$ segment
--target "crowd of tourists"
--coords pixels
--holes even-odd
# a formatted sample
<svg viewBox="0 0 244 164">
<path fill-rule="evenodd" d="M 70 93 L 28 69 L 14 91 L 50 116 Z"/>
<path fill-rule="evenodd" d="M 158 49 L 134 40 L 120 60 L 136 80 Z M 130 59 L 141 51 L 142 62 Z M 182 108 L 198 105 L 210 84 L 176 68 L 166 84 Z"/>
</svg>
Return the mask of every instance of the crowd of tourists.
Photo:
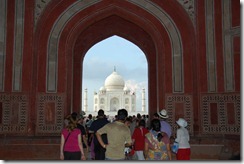
<svg viewBox="0 0 244 164">
<path fill-rule="evenodd" d="M 60 156 L 60 160 L 172 160 L 172 153 L 176 153 L 176 160 L 190 160 L 190 146 L 189 142 L 190 138 L 188 133 L 186 120 L 180 117 L 176 122 L 179 128 L 177 130 L 175 136 L 172 136 L 172 129 L 170 125 L 167 121 L 168 117 L 167 111 L 164 109 L 154 114 L 150 121 L 148 116 L 145 115 L 141 116 L 138 112 L 137 116 L 129 116 L 126 109 L 119 109 L 114 120 L 110 120 L 105 116 L 104 111 L 100 109 L 95 119 L 91 114 L 85 117 L 85 113 L 78 114 L 74 112 L 64 118 L 64 127 L 61 133 Z"/>
</svg>

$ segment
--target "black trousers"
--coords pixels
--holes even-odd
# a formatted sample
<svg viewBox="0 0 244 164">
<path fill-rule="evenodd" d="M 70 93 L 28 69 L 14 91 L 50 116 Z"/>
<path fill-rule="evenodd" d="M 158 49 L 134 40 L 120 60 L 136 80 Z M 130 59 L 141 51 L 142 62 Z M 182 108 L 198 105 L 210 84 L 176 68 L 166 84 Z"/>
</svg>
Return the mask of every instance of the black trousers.
<svg viewBox="0 0 244 164">
<path fill-rule="evenodd" d="M 99 144 L 95 145 L 94 146 L 95 160 L 105 160 L 105 155 L 106 149 L 104 148 Z"/>
<path fill-rule="evenodd" d="M 80 151 L 78 152 L 70 152 L 64 151 L 64 160 L 81 160 L 81 152 Z"/>
</svg>

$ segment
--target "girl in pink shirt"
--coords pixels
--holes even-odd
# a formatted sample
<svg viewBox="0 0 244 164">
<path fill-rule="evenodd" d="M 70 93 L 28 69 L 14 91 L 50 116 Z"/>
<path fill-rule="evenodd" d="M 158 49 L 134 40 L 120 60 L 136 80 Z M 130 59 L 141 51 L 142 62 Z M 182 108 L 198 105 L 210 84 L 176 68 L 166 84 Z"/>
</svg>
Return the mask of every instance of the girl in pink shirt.
<svg viewBox="0 0 244 164">
<path fill-rule="evenodd" d="M 86 159 L 84 154 L 83 147 L 81 139 L 81 133 L 80 129 L 76 128 L 77 124 L 77 119 L 75 113 L 73 113 L 67 117 L 68 121 L 68 125 L 62 130 L 61 136 L 60 155 L 60 159 L 63 160 L 80 160 L 80 159 L 84 160 Z"/>
</svg>

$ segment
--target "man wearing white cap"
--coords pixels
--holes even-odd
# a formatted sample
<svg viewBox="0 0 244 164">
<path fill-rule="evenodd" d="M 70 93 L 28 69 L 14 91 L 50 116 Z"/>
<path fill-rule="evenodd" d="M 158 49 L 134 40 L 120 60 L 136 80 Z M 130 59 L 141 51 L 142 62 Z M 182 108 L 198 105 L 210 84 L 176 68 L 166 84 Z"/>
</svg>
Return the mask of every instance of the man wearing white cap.
<svg viewBox="0 0 244 164">
<path fill-rule="evenodd" d="M 191 154 L 190 150 L 190 146 L 189 141 L 190 139 L 188 131 L 185 127 L 187 126 L 187 122 L 182 118 L 180 118 L 175 122 L 179 125 L 179 129 L 177 129 L 176 137 L 175 142 L 178 142 L 179 144 L 179 148 L 176 155 L 176 159 L 179 160 L 190 160 L 190 154 Z"/>
<path fill-rule="evenodd" d="M 170 125 L 166 120 L 169 116 L 167 115 L 167 111 L 164 109 L 161 110 L 161 111 L 157 113 L 158 115 L 161 119 L 160 118 L 161 127 L 160 131 L 166 133 L 170 139 L 172 133 L 172 129 Z"/>
</svg>

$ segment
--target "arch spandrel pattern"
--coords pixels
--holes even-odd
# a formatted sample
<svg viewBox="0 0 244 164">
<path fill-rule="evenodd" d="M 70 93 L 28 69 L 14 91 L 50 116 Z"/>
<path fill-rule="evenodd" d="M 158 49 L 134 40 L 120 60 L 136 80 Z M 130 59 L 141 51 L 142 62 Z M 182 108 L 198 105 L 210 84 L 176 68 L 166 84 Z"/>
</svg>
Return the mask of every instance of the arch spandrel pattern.
<svg viewBox="0 0 244 164">
<path fill-rule="evenodd" d="M 35 21 L 36 23 L 40 15 L 46 7 L 47 5 L 51 0 L 36 0 L 35 3 Z"/>
</svg>

